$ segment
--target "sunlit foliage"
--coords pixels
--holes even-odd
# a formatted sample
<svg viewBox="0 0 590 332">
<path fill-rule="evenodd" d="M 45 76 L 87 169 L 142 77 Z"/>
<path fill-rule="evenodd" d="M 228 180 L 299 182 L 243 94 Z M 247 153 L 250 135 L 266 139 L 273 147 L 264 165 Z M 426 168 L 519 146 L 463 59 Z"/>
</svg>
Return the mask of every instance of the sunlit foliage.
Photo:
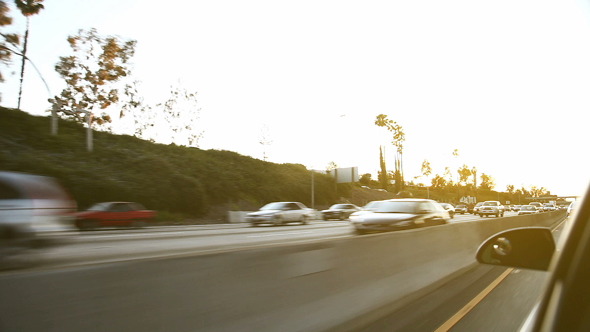
<svg viewBox="0 0 590 332">
<path fill-rule="evenodd" d="M 458 169 L 459 179 L 459 183 L 461 183 L 466 184 L 471 176 L 473 175 L 472 172 L 472 170 L 466 165 L 464 165 Z"/>
<path fill-rule="evenodd" d="M 482 180 L 480 185 L 479 186 L 480 189 L 485 189 L 490 190 L 494 188 L 495 186 L 495 181 L 492 176 L 488 175 L 489 174 L 482 173 L 480 178 Z"/>
<path fill-rule="evenodd" d="M 111 121 L 111 117 L 104 111 L 110 106 L 118 102 L 120 97 L 120 92 L 123 88 L 118 82 L 123 78 L 130 75 L 130 61 L 135 52 L 136 40 L 122 40 L 114 36 L 100 36 L 95 28 L 88 30 L 79 30 L 77 35 L 69 36 L 67 40 L 72 51 L 71 55 L 60 57 L 60 61 L 56 64 L 55 69 L 66 82 L 66 87 L 50 101 L 54 104 L 59 105 L 61 116 L 80 122 L 85 122 L 87 112 L 94 114 L 93 121 L 100 125 Z"/>
<path fill-rule="evenodd" d="M 23 42 L 21 67 L 20 78 L 19 92 L 18 99 L 18 104 L 17 108 L 21 109 L 20 108 L 25 68 L 25 66 L 29 35 L 29 17 L 38 14 L 44 7 L 43 0 L 15 0 L 15 4 L 22 14 L 22 15 L 26 17 L 26 28 Z"/>
<path fill-rule="evenodd" d="M 18 50 L 18 46 L 20 42 L 18 34 L 10 33 L 5 32 L 5 27 L 12 25 L 12 17 L 9 16 L 9 8 L 5 2 L 5 1 L 0 0 L 0 63 L 6 66 L 9 65 L 13 54 L 19 54 Z M 4 82 L 4 76 L 0 70 L 0 82 Z"/>
<path fill-rule="evenodd" d="M 403 144 L 405 141 L 405 132 L 403 131 L 403 127 L 393 120 L 389 119 L 386 114 L 379 114 L 376 118 L 374 123 L 379 127 L 386 128 L 391 134 L 391 142 L 396 149 L 395 160 L 395 169 L 394 174 L 395 186 L 394 190 L 397 192 L 403 189 L 404 185 L 403 164 Z"/>
<path fill-rule="evenodd" d="M 171 86 L 170 93 L 167 99 L 154 105 L 146 105 L 141 101 L 131 111 L 135 125 L 134 136 L 153 142 L 165 143 L 166 144 L 172 143 L 185 146 L 198 147 L 200 139 L 203 137 L 203 130 L 199 128 L 201 108 L 199 106 L 197 96 L 197 92 L 192 92 L 179 86 Z"/>
</svg>

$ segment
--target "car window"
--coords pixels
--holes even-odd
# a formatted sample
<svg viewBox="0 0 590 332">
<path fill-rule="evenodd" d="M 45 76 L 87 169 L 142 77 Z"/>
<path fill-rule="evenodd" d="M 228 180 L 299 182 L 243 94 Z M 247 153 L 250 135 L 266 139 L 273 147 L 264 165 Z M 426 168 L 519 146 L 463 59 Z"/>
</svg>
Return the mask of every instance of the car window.
<svg viewBox="0 0 590 332">
<path fill-rule="evenodd" d="M 15 188 L 9 184 L 4 182 L 0 182 L 0 199 L 17 199 L 22 198 L 22 196 L 20 192 Z"/>
<path fill-rule="evenodd" d="M 422 202 L 419 204 L 418 211 L 421 212 L 431 212 L 435 211 L 435 209 L 434 205 L 428 202 Z"/>
<path fill-rule="evenodd" d="M 87 209 L 90 211 L 107 211 L 109 210 L 110 204 L 108 203 L 99 203 L 95 204 Z"/>
<path fill-rule="evenodd" d="M 285 208 L 287 206 L 283 203 L 279 202 L 275 202 L 273 203 L 269 203 L 259 209 L 262 210 L 280 210 Z"/>
<path fill-rule="evenodd" d="M 371 210 L 378 213 L 416 213 L 418 205 L 417 202 L 405 201 L 380 201 L 375 207 L 371 207 Z"/>
</svg>

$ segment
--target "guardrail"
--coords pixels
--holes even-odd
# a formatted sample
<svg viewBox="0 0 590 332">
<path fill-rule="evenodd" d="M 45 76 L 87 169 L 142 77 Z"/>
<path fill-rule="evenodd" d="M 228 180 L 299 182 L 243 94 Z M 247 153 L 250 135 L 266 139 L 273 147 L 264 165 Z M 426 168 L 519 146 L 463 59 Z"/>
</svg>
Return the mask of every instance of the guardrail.
<svg viewBox="0 0 590 332">
<path fill-rule="evenodd" d="M 483 240 L 499 231 L 515 227 L 552 225 L 563 219 L 566 213 L 559 212 L 491 219 L 399 232 L 356 237 L 311 243 L 282 246 L 278 245 L 241 251 L 127 262 L 20 276 L 0 275 L 0 310 L 3 314 L 0 324 L 0 329 L 10 331 L 248 331 L 324 331 L 441 282 L 475 263 L 475 251 Z"/>
</svg>

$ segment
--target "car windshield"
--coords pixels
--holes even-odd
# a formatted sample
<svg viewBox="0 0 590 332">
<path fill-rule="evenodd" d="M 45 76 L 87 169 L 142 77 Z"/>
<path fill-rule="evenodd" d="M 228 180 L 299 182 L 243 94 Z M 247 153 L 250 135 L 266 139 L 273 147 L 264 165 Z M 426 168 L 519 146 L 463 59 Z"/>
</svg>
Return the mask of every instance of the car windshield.
<svg viewBox="0 0 590 332">
<path fill-rule="evenodd" d="M 378 206 L 380 201 L 372 201 L 368 203 L 361 209 L 365 210 L 372 211 Z"/>
<path fill-rule="evenodd" d="M 350 206 L 346 204 L 335 204 L 330 207 L 330 209 L 346 209 L 350 208 Z"/>
<path fill-rule="evenodd" d="M 496 202 L 486 202 L 482 205 L 485 206 L 496 206 L 499 204 Z"/>
<path fill-rule="evenodd" d="M 382 201 L 375 205 L 377 206 L 371 208 L 371 211 L 379 213 L 416 213 L 418 204 L 418 202 L 410 201 Z"/>
<path fill-rule="evenodd" d="M 277 202 L 273 202 L 275 203 L 269 203 L 259 209 L 262 210 L 280 210 L 285 208 L 286 206 L 287 208 L 287 203 Z"/>
</svg>

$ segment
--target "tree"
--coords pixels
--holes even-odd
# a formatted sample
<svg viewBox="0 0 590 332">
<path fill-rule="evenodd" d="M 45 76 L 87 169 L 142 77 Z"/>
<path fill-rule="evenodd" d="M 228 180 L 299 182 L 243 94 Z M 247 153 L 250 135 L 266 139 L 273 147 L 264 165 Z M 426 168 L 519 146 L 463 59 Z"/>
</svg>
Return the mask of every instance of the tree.
<svg viewBox="0 0 590 332">
<path fill-rule="evenodd" d="M 273 143 L 272 139 L 269 138 L 269 131 L 268 126 L 264 125 L 261 130 L 261 133 L 259 139 L 259 144 L 262 146 L 263 150 L 263 160 L 267 162 L 267 147 Z"/>
<path fill-rule="evenodd" d="M 488 190 L 492 190 L 495 186 L 495 182 L 492 176 L 482 173 L 481 178 L 482 181 L 479 187 L 481 189 Z"/>
<path fill-rule="evenodd" d="M 431 165 L 429 161 L 425 159 L 422 163 L 421 170 L 421 174 L 426 177 L 429 177 L 432 173 L 432 169 Z"/>
<path fill-rule="evenodd" d="M 9 65 L 13 54 L 21 55 L 17 51 L 19 43 L 19 36 L 15 34 L 0 32 L 0 62 L 5 65 Z M 4 1 L 0 0 L 0 27 L 8 26 L 12 24 L 12 18 L 8 16 L 9 8 Z M 4 82 L 4 77 L 0 71 L 0 82 Z"/>
<path fill-rule="evenodd" d="M 378 181 L 380 184 L 382 189 L 387 189 L 388 185 L 388 181 L 389 179 L 386 167 L 386 165 L 383 153 L 383 148 L 384 147 L 380 146 L 380 170 L 378 173 Z"/>
<path fill-rule="evenodd" d="M 143 105 L 140 100 L 139 105 L 133 109 L 132 114 L 135 124 L 135 131 L 134 135 L 139 138 L 154 142 L 167 143 L 165 144 L 173 143 L 179 145 L 198 147 L 200 141 L 203 136 L 203 131 L 197 129 L 199 123 L 201 110 L 198 106 L 197 92 L 191 92 L 184 88 L 177 86 L 172 86 L 168 99 L 153 106 L 149 105 Z M 158 123 L 158 127 L 154 126 Z"/>
<path fill-rule="evenodd" d="M 450 167 L 445 167 L 445 169 L 443 175 L 449 185 L 453 183 L 453 179 L 452 172 Z"/>
<path fill-rule="evenodd" d="M 17 108 L 20 109 L 22 92 L 26 59 L 27 49 L 29 34 L 29 22 L 30 16 L 37 14 L 44 8 L 43 3 L 42 5 L 43 0 L 14 0 L 17 7 L 26 18 L 26 25 L 25 34 L 23 42 L 23 46 L 21 54 L 22 59 L 21 63 L 20 82 L 18 98 L 18 103 Z"/>
<path fill-rule="evenodd" d="M 359 178 L 359 182 L 361 185 L 368 186 L 371 184 L 372 179 L 372 175 L 370 173 L 366 173 L 360 176 L 362 177 Z"/>
<path fill-rule="evenodd" d="M 63 117 L 72 119 L 79 122 L 84 122 L 88 114 L 92 115 L 90 123 L 96 123 L 100 125 L 111 122 L 111 117 L 104 111 L 110 106 L 118 102 L 120 91 L 124 88 L 117 84 L 121 79 L 130 75 L 130 61 L 135 51 L 136 41 L 132 40 L 125 41 L 113 36 L 104 37 L 99 35 L 96 29 L 80 30 L 76 36 L 69 36 L 67 40 L 74 54 L 60 57 L 60 61 L 56 64 L 55 69 L 66 82 L 66 86 L 59 95 L 50 100 L 55 105 L 59 105 L 59 111 Z M 94 115 L 99 111 L 103 111 L 99 116 Z"/>
<path fill-rule="evenodd" d="M 426 159 L 422 162 L 421 171 L 422 176 L 426 177 L 428 181 L 428 179 L 432 172 L 432 168 L 430 162 Z M 430 198 L 430 186 L 427 186 L 427 198 Z"/>
<path fill-rule="evenodd" d="M 403 143 L 405 140 L 405 134 L 403 130 L 403 127 L 396 122 L 392 120 L 387 118 L 388 115 L 380 114 L 376 116 L 375 124 L 379 127 L 383 127 L 387 129 L 392 135 L 392 144 L 396 147 L 395 162 L 395 191 L 398 192 L 403 189 L 404 185 L 403 164 Z"/>
<path fill-rule="evenodd" d="M 472 174 L 472 170 L 466 165 L 464 165 L 458 169 L 459 179 L 459 183 L 464 183 L 466 184 L 469 178 Z"/>
<path fill-rule="evenodd" d="M 326 171 L 328 174 L 333 170 L 338 168 L 338 164 L 337 166 L 336 162 L 333 161 L 329 162 L 329 163 L 326 168 Z"/>
<path fill-rule="evenodd" d="M 431 183 L 433 189 L 444 189 L 447 185 L 447 180 L 442 176 L 438 174 L 436 174 L 432 180 Z"/>
<path fill-rule="evenodd" d="M 530 191 L 530 195 L 533 197 L 540 197 L 544 196 L 549 195 L 549 193 L 546 188 L 543 187 L 531 186 Z"/>
<path fill-rule="evenodd" d="M 514 194 L 515 192 L 515 186 L 513 185 L 507 185 L 506 190 L 509 194 Z"/>
</svg>

